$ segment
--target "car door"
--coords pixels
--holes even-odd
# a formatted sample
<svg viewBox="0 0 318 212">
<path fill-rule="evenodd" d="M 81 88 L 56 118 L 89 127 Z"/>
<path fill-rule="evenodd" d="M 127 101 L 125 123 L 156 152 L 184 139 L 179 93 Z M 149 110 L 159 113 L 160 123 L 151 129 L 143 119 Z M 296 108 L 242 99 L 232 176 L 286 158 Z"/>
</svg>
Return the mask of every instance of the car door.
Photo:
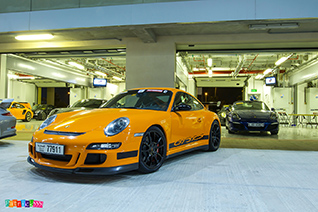
<svg viewBox="0 0 318 212">
<path fill-rule="evenodd" d="M 18 119 L 24 119 L 25 117 L 26 109 L 23 105 L 16 102 L 12 103 L 12 104 L 9 110 L 13 116 L 17 118 Z"/>
<path fill-rule="evenodd" d="M 174 100 L 173 106 L 173 110 L 171 113 L 171 138 L 168 148 L 169 154 L 171 154 L 193 148 L 201 145 L 200 141 L 204 136 L 203 131 L 204 133 L 204 108 L 202 104 L 192 96 L 186 93 L 182 92 L 178 92 Z M 176 110 L 179 106 L 180 108 Z"/>
</svg>

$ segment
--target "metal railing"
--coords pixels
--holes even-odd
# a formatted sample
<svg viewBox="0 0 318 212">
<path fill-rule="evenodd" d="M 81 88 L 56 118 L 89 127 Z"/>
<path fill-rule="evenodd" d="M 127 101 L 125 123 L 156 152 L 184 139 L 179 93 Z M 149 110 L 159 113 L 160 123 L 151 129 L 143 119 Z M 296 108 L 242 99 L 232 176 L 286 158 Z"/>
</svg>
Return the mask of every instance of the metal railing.
<svg viewBox="0 0 318 212">
<path fill-rule="evenodd" d="M 279 118 L 279 122 L 281 126 L 298 126 L 305 127 L 318 128 L 318 114 L 288 114 L 285 112 L 278 112 Z"/>
</svg>

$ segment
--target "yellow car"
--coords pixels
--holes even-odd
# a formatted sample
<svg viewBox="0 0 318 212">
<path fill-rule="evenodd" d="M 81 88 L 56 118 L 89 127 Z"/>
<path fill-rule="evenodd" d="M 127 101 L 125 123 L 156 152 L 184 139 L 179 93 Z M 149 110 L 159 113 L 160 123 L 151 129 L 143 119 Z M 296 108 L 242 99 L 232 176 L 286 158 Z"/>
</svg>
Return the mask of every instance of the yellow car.
<svg viewBox="0 0 318 212">
<path fill-rule="evenodd" d="M 143 173 L 150 173 L 158 170 L 167 158 L 198 149 L 216 151 L 220 144 L 220 123 L 217 115 L 206 109 L 195 97 L 181 90 L 168 88 L 144 88 L 129 90 L 119 94 L 97 109 L 85 111 L 76 111 L 54 115 L 45 120 L 33 136 L 32 140 L 29 144 L 29 152 L 28 163 L 45 170 L 80 174 L 114 174 L 134 170 L 138 170 Z"/>
<path fill-rule="evenodd" d="M 30 104 L 26 102 L 12 102 L 10 106 L 9 106 L 7 110 L 10 111 L 10 112 L 16 119 L 21 120 L 28 122 L 30 122 L 33 117 L 33 113 Z"/>
</svg>

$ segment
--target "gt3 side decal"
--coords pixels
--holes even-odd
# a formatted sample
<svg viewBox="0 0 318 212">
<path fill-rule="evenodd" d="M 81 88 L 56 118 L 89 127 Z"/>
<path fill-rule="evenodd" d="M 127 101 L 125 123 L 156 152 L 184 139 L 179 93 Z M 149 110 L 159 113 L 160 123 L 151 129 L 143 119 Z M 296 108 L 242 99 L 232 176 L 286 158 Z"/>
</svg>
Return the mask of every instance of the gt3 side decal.
<svg viewBox="0 0 318 212">
<path fill-rule="evenodd" d="M 173 143 L 169 144 L 169 148 L 171 149 L 172 148 L 178 147 L 184 145 L 195 142 L 200 140 L 204 140 L 208 139 L 208 135 L 198 135 L 200 136 L 196 136 L 184 139 L 185 140 L 179 140 Z"/>
</svg>

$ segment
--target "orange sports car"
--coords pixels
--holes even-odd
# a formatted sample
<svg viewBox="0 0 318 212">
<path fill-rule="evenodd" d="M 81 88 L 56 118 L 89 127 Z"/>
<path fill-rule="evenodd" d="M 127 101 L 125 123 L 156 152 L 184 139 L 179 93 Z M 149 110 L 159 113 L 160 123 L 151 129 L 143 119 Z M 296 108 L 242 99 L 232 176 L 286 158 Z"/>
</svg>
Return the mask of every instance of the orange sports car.
<svg viewBox="0 0 318 212">
<path fill-rule="evenodd" d="M 145 88 L 129 90 L 119 94 L 97 109 L 85 111 L 76 111 L 54 115 L 45 120 L 33 136 L 32 140 L 29 144 L 29 152 L 28 163 L 45 170 L 80 174 L 114 174 L 138 169 L 141 173 L 150 173 L 158 170 L 167 158 L 198 149 L 216 151 L 220 144 L 220 122 L 216 114 L 208 110 L 194 97 L 190 94 L 181 90 L 168 88 Z"/>
<path fill-rule="evenodd" d="M 7 110 L 10 111 L 10 112 L 16 119 L 21 120 L 28 122 L 30 122 L 33 117 L 33 114 L 32 109 L 29 103 L 25 102 L 12 102 L 10 106 L 9 106 Z"/>
</svg>

